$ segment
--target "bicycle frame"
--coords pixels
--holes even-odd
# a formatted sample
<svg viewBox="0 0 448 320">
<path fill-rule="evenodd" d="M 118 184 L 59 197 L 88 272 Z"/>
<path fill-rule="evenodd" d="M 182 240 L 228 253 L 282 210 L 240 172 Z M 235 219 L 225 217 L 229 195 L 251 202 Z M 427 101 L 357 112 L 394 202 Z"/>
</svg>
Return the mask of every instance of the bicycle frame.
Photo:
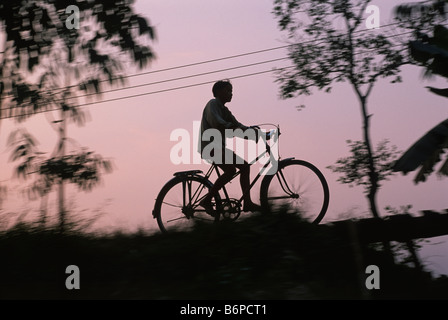
<svg viewBox="0 0 448 320">
<path fill-rule="evenodd" d="M 269 161 L 266 162 L 253 180 L 250 184 L 249 189 L 244 192 L 241 197 L 238 201 L 242 201 L 246 195 L 250 192 L 252 188 L 256 183 L 262 175 L 262 173 L 272 162 L 272 158 L 271 149 L 268 143 L 268 139 L 263 139 L 265 143 L 266 150 L 260 154 L 248 164 L 251 166 L 267 154 L 270 156 Z M 212 163 L 211 167 L 209 169 L 205 175 L 205 178 L 209 180 L 209 179 L 214 170 L 219 178 L 221 175 L 218 168 L 219 167 L 216 163 Z M 226 200 L 230 200 L 227 190 L 224 185 L 222 188 Z M 240 174 L 239 169 L 231 178 L 228 183 L 232 181 Z M 280 134 L 279 126 L 276 126 L 279 133 Z M 280 158 L 276 161 L 280 161 Z"/>
</svg>

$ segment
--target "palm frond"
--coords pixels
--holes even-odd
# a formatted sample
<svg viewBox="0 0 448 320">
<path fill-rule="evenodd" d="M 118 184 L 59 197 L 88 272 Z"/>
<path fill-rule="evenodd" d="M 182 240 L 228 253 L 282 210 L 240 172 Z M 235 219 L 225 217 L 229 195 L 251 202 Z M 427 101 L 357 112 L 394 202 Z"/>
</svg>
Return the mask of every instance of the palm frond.
<svg viewBox="0 0 448 320">
<path fill-rule="evenodd" d="M 393 171 L 400 172 L 404 174 L 415 170 L 419 167 L 421 167 L 414 180 L 415 183 L 424 182 L 426 179 L 434 170 L 435 165 L 442 160 L 442 156 L 448 147 L 448 119 L 446 119 L 430 130 L 416 142 L 398 159 L 393 167 Z M 448 165 L 446 161 L 438 172 L 444 175 L 448 172 Z"/>
</svg>

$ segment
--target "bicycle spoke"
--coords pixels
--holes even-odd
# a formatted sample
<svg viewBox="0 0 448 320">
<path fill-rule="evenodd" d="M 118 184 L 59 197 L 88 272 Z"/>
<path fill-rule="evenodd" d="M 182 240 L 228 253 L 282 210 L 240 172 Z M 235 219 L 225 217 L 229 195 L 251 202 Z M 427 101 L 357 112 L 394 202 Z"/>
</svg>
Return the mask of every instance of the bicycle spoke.
<svg viewBox="0 0 448 320">
<path fill-rule="evenodd" d="M 328 187 L 323 176 L 317 168 L 310 164 L 300 160 L 292 160 L 285 165 L 273 176 L 266 179 L 267 182 L 262 186 L 262 201 L 264 205 L 274 211 L 285 210 L 292 213 L 298 213 L 306 220 L 312 222 L 321 220 L 327 209 L 329 197 Z"/>
<path fill-rule="evenodd" d="M 188 219 L 184 216 L 182 217 L 175 218 L 173 219 L 167 220 L 167 222 L 171 222 L 182 219 Z"/>
<path fill-rule="evenodd" d="M 178 205 L 171 204 L 166 202 L 161 202 L 164 204 L 168 206 L 174 207 L 177 208 L 182 208 L 182 206 Z"/>
<path fill-rule="evenodd" d="M 156 201 L 157 205 L 157 210 L 156 215 L 159 226 L 163 231 L 172 230 L 190 230 L 198 220 L 212 222 L 218 219 L 208 214 L 203 208 L 198 206 L 198 202 L 208 193 L 209 187 L 206 180 L 201 177 L 176 177 L 161 191 Z"/>
</svg>

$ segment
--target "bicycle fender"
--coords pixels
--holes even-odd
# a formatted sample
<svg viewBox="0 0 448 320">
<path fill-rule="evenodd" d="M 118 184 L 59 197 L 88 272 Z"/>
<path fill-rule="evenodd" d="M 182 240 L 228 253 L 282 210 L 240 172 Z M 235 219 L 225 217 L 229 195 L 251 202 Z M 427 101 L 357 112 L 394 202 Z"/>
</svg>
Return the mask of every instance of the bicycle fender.
<svg viewBox="0 0 448 320">
<path fill-rule="evenodd" d="M 291 157 L 287 158 L 280 160 L 278 165 L 279 165 L 280 168 L 283 163 L 283 165 L 287 163 L 288 163 L 293 160 L 296 160 L 295 157 Z"/>
<path fill-rule="evenodd" d="M 175 177 L 190 176 L 202 176 L 203 172 L 202 170 L 190 170 L 188 171 L 184 171 L 176 172 L 173 174 Z"/>
</svg>

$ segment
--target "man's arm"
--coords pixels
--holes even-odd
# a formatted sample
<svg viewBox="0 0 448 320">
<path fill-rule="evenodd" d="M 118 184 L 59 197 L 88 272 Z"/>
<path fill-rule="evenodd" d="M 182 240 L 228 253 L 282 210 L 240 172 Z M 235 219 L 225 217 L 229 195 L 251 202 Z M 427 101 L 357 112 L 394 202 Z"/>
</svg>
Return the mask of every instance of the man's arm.
<svg viewBox="0 0 448 320">
<path fill-rule="evenodd" d="M 231 114 L 230 121 L 226 121 L 221 115 L 221 110 L 220 112 L 221 107 L 218 105 L 216 101 L 211 101 L 205 110 L 205 115 L 208 123 L 214 128 L 219 129 L 217 130 L 230 129 L 241 128 L 242 124 L 240 124 L 232 114 L 227 110 Z"/>
<path fill-rule="evenodd" d="M 237 121 L 237 120 L 230 111 L 230 110 L 227 111 L 229 112 L 231 119 L 232 125 L 231 129 L 241 129 L 242 131 L 240 135 L 240 133 L 235 131 L 233 134 L 236 137 L 242 138 L 246 140 L 254 140 L 256 143 L 260 137 L 257 128 L 252 128 L 252 132 L 249 132 L 245 131 L 251 128 L 251 127 L 244 125 L 241 123 Z"/>
<path fill-rule="evenodd" d="M 237 120 L 229 110 L 231 117 L 232 121 L 232 125 L 233 125 L 232 129 L 242 129 L 244 131 L 250 127 L 244 125 L 238 121 Z"/>
</svg>

